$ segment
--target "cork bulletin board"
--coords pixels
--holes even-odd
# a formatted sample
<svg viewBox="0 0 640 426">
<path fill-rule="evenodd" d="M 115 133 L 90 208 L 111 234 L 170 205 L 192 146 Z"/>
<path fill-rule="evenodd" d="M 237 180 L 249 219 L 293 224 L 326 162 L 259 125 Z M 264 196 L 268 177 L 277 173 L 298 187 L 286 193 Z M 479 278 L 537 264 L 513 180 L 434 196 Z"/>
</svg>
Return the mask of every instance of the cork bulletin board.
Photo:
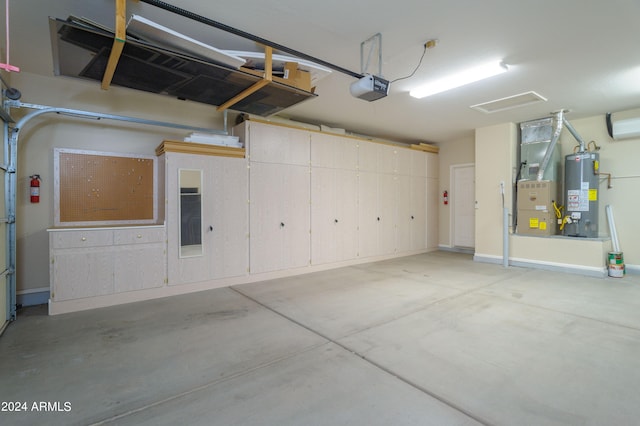
<svg viewBox="0 0 640 426">
<path fill-rule="evenodd" d="M 133 155 L 64 149 L 55 149 L 54 155 L 56 226 L 74 226 L 85 225 L 96 226 L 107 225 L 155 223 L 157 216 L 156 201 L 156 157 L 151 156 Z"/>
</svg>

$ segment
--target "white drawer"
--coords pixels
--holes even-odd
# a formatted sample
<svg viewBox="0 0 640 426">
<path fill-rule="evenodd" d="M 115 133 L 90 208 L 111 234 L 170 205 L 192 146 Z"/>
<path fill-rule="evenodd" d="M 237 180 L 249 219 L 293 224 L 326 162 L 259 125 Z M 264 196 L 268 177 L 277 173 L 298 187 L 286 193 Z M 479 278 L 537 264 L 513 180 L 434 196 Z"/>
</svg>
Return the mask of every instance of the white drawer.
<svg viewBox="0 0 640 426">
<path fill-rule="evenodd" d="M 53 249 L 60 249 L 86 247 L 92 247 L 109 246 L 113 244 L 113 230 L 88 230 L 66 231 L 51 232 L 51 244 Z"/>
<path fill-rule="evenodd" d="M 136 244 L 160 242 L 165 240 L 165 227 L 155 227 L 151 228 L 139 227 L 141 228 L 120 229 L 114 230 L 114 245 L 121 245 Z"/>
</svg>

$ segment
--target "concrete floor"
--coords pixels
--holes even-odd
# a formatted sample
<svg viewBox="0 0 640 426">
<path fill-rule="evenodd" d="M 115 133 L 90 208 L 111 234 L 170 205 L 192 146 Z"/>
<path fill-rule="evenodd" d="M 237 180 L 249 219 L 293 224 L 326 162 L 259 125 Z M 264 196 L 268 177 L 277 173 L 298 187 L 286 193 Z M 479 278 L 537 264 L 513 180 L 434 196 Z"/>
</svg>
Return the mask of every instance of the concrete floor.
<svg viewBox="0 0 640 426">
<path fill-rule="evenodd" d="M 640 420 L 640 277 L 594 278 L 472 262 L 470 255 L 438 252 L 324 272 L 49 318 L 43 308 L 27 308 L 0 338 L 0 402 L 26 402 L 28 412 L 0 412 L 1 425 L 45 425 L 102 424 L 141 425 L 468 425 L 480 423 L 502 425 L 636 425 Z M 59 402 L 60 411 L 34 411 L 33 402 Z"/>
</svg>

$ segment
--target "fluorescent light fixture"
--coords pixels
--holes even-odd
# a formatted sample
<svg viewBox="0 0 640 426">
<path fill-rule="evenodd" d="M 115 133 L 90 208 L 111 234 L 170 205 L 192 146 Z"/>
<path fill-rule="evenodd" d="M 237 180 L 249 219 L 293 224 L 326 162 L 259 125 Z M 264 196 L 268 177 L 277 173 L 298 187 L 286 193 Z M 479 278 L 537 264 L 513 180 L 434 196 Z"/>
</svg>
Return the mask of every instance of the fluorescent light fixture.
<svg viewBox="0 0 640 426">
<path fill-rule="evenodd" d="M 416 88 L 410 91 L 411 96 L 419 99 L 449 90 L 488 78 L 502 73 L 508 70 L 507 66 L 500 61 L 495 61 L 474 67 L 458 73 L 439 79 Z"/>
</svg>

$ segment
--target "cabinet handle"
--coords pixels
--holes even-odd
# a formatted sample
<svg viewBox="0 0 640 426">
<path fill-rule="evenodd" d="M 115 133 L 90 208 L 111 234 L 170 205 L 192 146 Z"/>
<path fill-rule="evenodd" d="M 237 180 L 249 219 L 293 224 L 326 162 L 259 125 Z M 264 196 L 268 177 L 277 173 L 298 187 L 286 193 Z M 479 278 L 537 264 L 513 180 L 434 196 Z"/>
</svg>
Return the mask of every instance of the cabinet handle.
<svg viewBox="0 0 640 426">
<path fill-rule="evenodd" d="M 412 221 L 414 218 L 413 214 L 411 217 Z"/>
<path fill-rule="evenodd" d="M 334 219 L 334 221 L 337 225 L 338 222 L 338 219 Z"/>
<path fill-rule="evenodd" d="M 81 240 L 82 241 L 86 241 L 86 237 L 82 237 Z"/>
<path fill-rule="evenodd" d="M 213 231 L 213 226 L 210 225 L 209 227 L 209 231 Z"/>
<path fill-rule="evenodd" d="M 377 221 L 380 221 L 380 217 L 377 217 Z"/>
<path fill-rule="evenodd" d="M 282 222 L 280 224 L 281 229 L 282 228 L 286 225 Z"/>
</svg>

